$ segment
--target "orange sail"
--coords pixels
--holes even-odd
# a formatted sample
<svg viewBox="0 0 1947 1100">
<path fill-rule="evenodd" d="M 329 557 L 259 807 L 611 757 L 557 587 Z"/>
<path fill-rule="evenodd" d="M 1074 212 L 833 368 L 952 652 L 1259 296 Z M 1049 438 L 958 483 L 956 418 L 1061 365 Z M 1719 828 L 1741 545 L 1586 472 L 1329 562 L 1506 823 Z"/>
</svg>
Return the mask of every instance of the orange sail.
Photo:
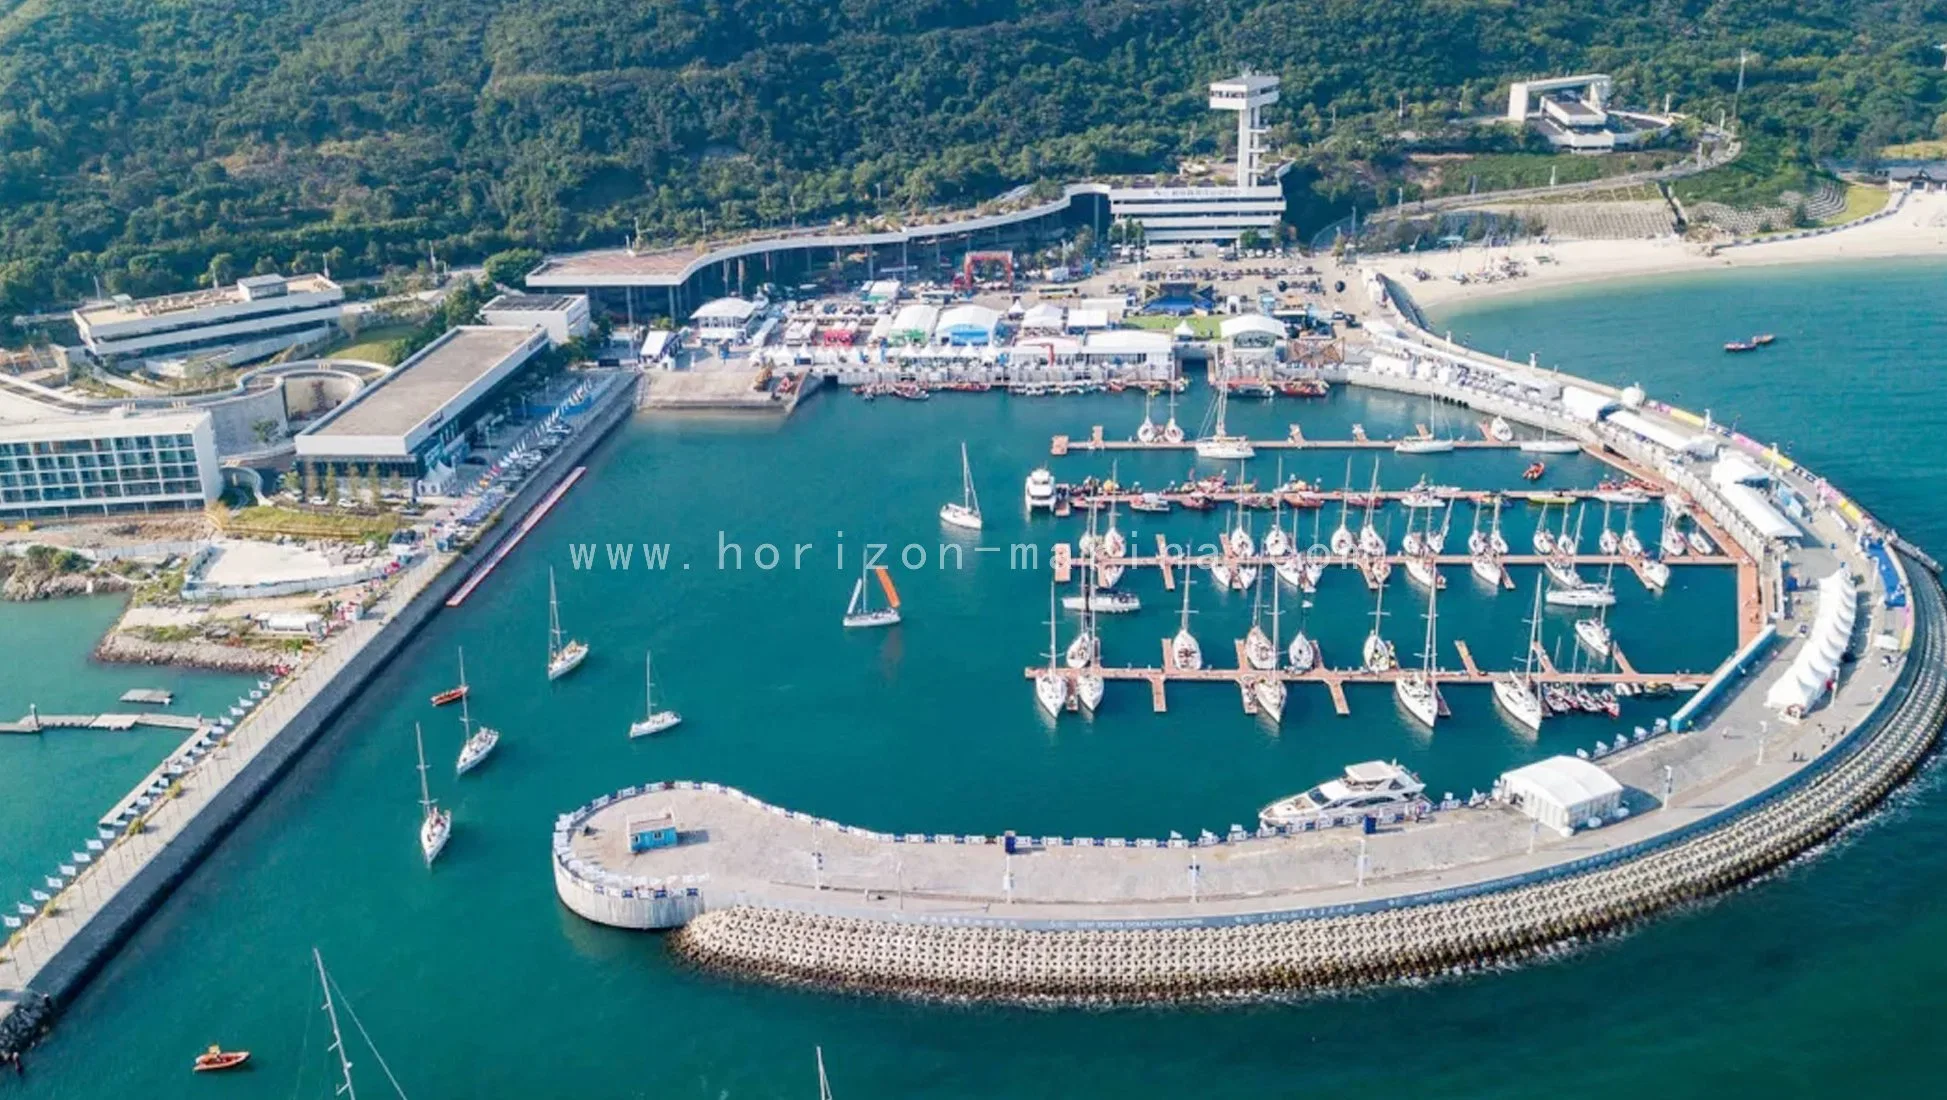
<svg viewBox="0 0 1947 1100">
<path fill-rule="evenodd" d="M 878 581 L 886 597 L 890 607 L 896 609 L 900 606 L 899 598 L 888 571 L 884 566 L 877 566 L 875 570 Z"/>
</svg>

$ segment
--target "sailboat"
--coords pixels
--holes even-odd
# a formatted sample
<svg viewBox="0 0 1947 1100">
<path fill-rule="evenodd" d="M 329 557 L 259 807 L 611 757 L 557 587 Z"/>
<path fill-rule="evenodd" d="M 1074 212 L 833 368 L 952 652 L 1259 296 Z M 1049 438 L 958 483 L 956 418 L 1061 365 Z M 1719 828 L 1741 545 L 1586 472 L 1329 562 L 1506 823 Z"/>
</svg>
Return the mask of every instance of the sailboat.
<svg viewBox="0 0 1947 1100">
<path fill-rule="evenodd" d="M 1488 430 L 1489 437 L 1496 442 L 1505 443 L 1513 442 L 1514 434 L 1511 425 L 1504 417 L 1497 415 L 1490 422 Z"/>
<path fill-rule="evenodd" d="M 1601 553 L 1609 556 L 1613 556 L 1619 553 L 1621 546 L 1620 536 L 1610 526 L 1611 505 L 1605 501 L 1604 506 L 1601 533 L 1598 540 L 1598 547 Z"/>
<path fill-rule="evenodd" d="M 551 682 L 577 669 L 589 653 L 589 647 L 579 640 L 565 640 L 560 621 L 554 570 L 550 568 L 549 574 L 550 592 L 550 633 L 547 675 Z"/>
<path fill-rule="evenodd" d="M 1438 717 L 1439 699 L 1437 687 L 1433 678 L 1436 651 L 1437 589 L 1430 589 L 1425 645 L 1422 668 L 1419 672 L 1400 677 L 1394 681 L 1395 694 L 1408 713 L 1431 729 L 1435 726 Z"/>
<path fill-rule="evenodd" d="M 1351 459 L 1347 458 L 1344 487 L 1341 494 L 1341 511 L 1339 523 L 1333 534 L 1329 544 L 1332 554 L 1341 558 L 1350 557 L 1358 547 L 1357 539 L 1348 527 L 1347 511 L 1351 492 L 1350 481 Z"/>
<path fill-rule="evenodd" d="M 1301 603 L 1301 620 L 1299 628 L 1293 637 L 1287 651 L 1288 667 L 1295 672 L 1306 672 L 1316 666 L 1320 655 L 1317 643 L 1307 636 L 1305 628 L 1308 617 L 1308 612 L 1312 605 L 1311 601 L 1307 600 Z"/>
<path fill-rule="evenodd" d="M 1085 610 L 1082 615 L 1081 630 L 1066 648 L 1064 658 L 1068 668 L 1081 669 L 1095 664 L 1099 657 L 1100 647 L 1094 629 L 1093 616 Z M 1082 591 L 1087 592 L 1090 586 L 1085 578 L 1082 583 Z M 1084 566 L 1084 573 L 1090 571 Z"/>
<path fill-rule="evenodd" d="M 1373 509 L 1377 496 L 1378 475 L 1379 463 L 1375 460 L 1371 487 L 1367 496 L 1365 515 L 1359 535 L 1358 548 L 1360 553 L 1370 556 L 1383 556 L 1387 551 L 1387 540 L 1380 535 L 1373 522 Z"/>
<path fill-rule="evenodd" d="M 1434 454 L 1452 452 L 1455 448 L 1454 440 L 1438 438 L 1430 434 L 1423 434 L 1418 436 L 1402 439 L 1396 443 L 1394 449 L 1396 453 L 1406 455 Z M 1429 396 L 1429 433 L 1436 418 L 1436 398 L 1430 391 Z"/>
<path fill-rule="evenodd" d="M 1520 724 L 1538 732 L 1546 712 L 1542 699 L 1534 678 L 1534 667 L 1540 644 L 1542 581 L 1537 577 L 1535 603 L 1530 621 L 1531 631 L 1523 671 L 1495 677 L 1493 681 L 1493 693 L 1498 704 Z"/>
<path fill-rule="evenodd" d="M 1575 632 L 1579 641 L 1598 657 L 1607 658 L 1610 654 L 1613 642 L 1611 633 L 1606 623 L 1606 605 L 1597 605 L 1597 615 L 1592 618 L 1578 619 L 1575 625 Z M 1613 590 L 1614 568 L 1613 562 L 1608 568 L 1603 588 Z"/>
<path fill-rule="evenodd" d="M 1273 521 L 1270 528 L 1265 534 L 1261 548 L 1265 557 L 1282 560 L 1292 554 L 1294 549 L 1293 541 L 1282 526 L 1283 510 L 1283 495 L 1281 493 L 1274 497 L 1273 510 Z M 1280 483 L 1282 484 L 1282 474 L 1280 470 Z"/>
<path fill-rule="evenodd" d="M 819 1086 L 819 1100 L 834 1100 L 829 1084 L 822 1058 L 822 1047 L 816 1047 L 815 1049 Z"/>
<path fill-rule="evenodd" d="M 1260 621 L 1262 585 L 1258 585 L 1253 603 L 1253 620 L 1242 645 L 1248 667 L 1262 671 L 1274 669 L 1277 663 L 1277 648 L 1272 639 L 1265 634 Z M 1274 583 L 1273 590 L 1275 599 L 1278 590 Z"/>
<path fill-rule="evenodd" d="M 441 810 L 430 795 L 422 734 L 419 724 L 415 722 L 415 734 L 421 790 L 422 819 L 419 831 L 419 841 L 425 863 L 429 867 L 444 849 L 451 835 L 451 810 Z"/>
<path fill-rule="evenodd" d="M 1500 517 L 1501 513 L 1502 497 L 1497 493 L 1494 502 L 1494 510 L 1489 539 L 1490 547 L 1497 556 L 1504 556 L 1508 554 L 1510 547 L 1501 530 Z"/>
<path fill-rule="evenodd" d="M 1101 644 L 1093 607 L 1083 610 L 1083 633 L 1070 647 L 1067 654 L 1070 665 L 1078 670 L 1074 682 L 1074 691 L 1082 707 L 1092 714 L 1097 710 L 1104 695 L 1105 683 L 1099 671 Z M 1088 639 L 1085 649 L 1085 660 L 1079 665 L 1075 664 L 1076 650 L 1084 638 Z M 1084 592 L 1090 591 L 1091 586 L 1084 584 Z"/>
<path fill-rule="evenodd" d="M 1055 589 L 1051 581 L 1050 590 L 1050 647 L 1047 654 L 1049 662 L 1048 668 L 1036 675 L 1034 688 L 1038 704 L 1052 717 L 1058 717 L 1067 704 L 1070 690 L 1069 679 L 1056 668 L 1057 657 Z"/>
<path fill-rule="evenodd" d="M 886 568 L 882 566 L 869 570 L 862 568 L 861 575 L 856 582 L 842 622 L 845 627 L 877 627 L 894 625 L 901 621 L 898 597 Z M 870 589 L 866 582 L 868 572 L 876 573 L 878 584 L 888 600 L 887 606 L 875 608 L 871 606 Z"/>
<path fill-rule="evenodd" d="M 1667 587 L 1670 577 L 1670 567 L 1661 560 L 1645 558 L 1637 563 L 1639 575 L 1645 584 L 1651 588 L 1659 591 Z"/>
<path fill-rule="evenodd" d="M 1226 380 L 1219 376 L 1213 384 L 1216 392 L 1212 430 L 1210 434 L 1198 440 L 1195 446 L 1198 457 L 1221 460 L 1238 460 L 1252 458 L 1256 452 L 1248 437 L 1228 435 L 1226 425 L 1227 400 L 1229 387 Z"/>
<path fill-rule="evenodd" d="M 675 711 L 666 709 L 659 711 L 655 709 L 653 699 L 653 680 L 650 654 L 645 651 L 645 717 L 641 720 L 630 724 L 629 738 L 648 736 L 665 731 L 681 723 L 682 717 Z"/>
<path fill-rule="evenodd" d="M 1575 509 L 1575 523 L 1573 535 L 1569 531 L 1569 509 L 1565 506 L 1563 512 L 1562 528 L 1555 538 L 1555 552 L 1565 558 L 1576 556 L 1579 550 L 1582 524 L 1585 512 L 1580 506 Z"/>
<path fill-rule="evenodd" d="M 1095 588 L 1104 590 L 1113 588 L 1123 576 L 1126 567 L 1117 560 L 1126 556 L 1128 551 L 1127 540 L 1118 528 L 1116 520 L 1116 502 L 1111 498 L 1108 516 L 1108 525 L 1097 546 L 1097 559 L 1093 571 Z"/>
<path fill-rule="evenodd" d="M 1382 638 L 1380 625 L 1383 614 L 1383 597 L 1384 589 L 1382 585 L 1375 594 L 1374 626 L 1363 643 L 1362 658 L 1365 668 L 1372 672 L 1383 672 L 1396 668 L 1398 664 L 1394 644 Z"/>
<path fill-rule="evenodd" d="M 1625 508 L 1623 528 L 1618 545 L 1620 554 L 1630 557 L 1645 557 L 1645 549 L 1633 525 L 1633 505 Z"/>
<path fill-rule="evenodd" d="M 1548 513 L 1548 506 L 1543 503 L 1541 515 L 1537 521 L 1537 525 L 1533 537 L 1533 550 L 1538 555 L 1549 555 L 1554 553 L 1556 549 L 1556 544 L 1554 535 L 1547 525 Z"/>
<path fill-rule="evenodd" d="M 1203 656 L 1199 643 L 1189 628 L 1191 571 L 1186 564 L 1183 576 L 1183 602 L 1179 630 L 1171 641 L 1170 657 L 1173 668 L 1179 672 L 1197 671 L 1203 667 Z"/>
<path fill-rule="evenodd" d="M 1473 522 L 1467 543 L 1470 556 L 1479 557 L 1486 555 L 1489 549 L 1489 539 L 1487 534 L 1480 529 L 1481 510 L 1477 503 L 1471 510 Z"/>
<path fill-rule="evenodd" d="M 1177 379 L 1172 376 L 1168 404 L 1168 415 L 1160 436 L 1164 443 L 1175 445 L 1183 443 L 1186 435 L 1175 417 L 1177 386 Z"/>
<path fill-rule="evenodd" d="M 476 729 L 471 724 L 467 697 L 463 695 L 461 716 L 463 729 L 467 735 L 456 761 L 456 776 L 465 774 L 483 762 L 497 746 L 501 734 L 483 724 Z M 461 682 L 465 685 L 464 657 L 462 652 L 459 657 Z"/>
<path fill-rule="evenodd" d="M 1160 430 L 1151 417 L 1151 407 L 1152 397 L 1150 393 L 1146 392 L 1143 419 L 1136 433 L 1135 440 L 1143 444 L 1151 444 L 1156 442 Z"/>
<path fill-rule="evenodd" d="M 350 1004 L 327 971 L 319 950 L 314 946 L 312 952 L 324 1000 L 322 1006 L 328 1018 L 331 1038 L 327 1051 L 337 1059 L 339 1082 L 335 1086 L 334 1095 L 356 1100 L 351 1061 L 345 1051 L 345 1042 L 337 1014 L 337 1006 L 342 1001 L 365 1043 L 399 1097 L 404 1100 L 405 1094 Z"/>
<path fill-rule="evenodd" d="M 1280 610 L 1278 586 L 1273 584 L 1272 636 L 1269 640 L 1270 662 L 1267 670 L 1272 674 L 1257 678 L 1252 685 L 1252 692 L 1260 711 L 1275 724 L 1282 722 L 1288 691 L 1287 686 L 1276 672 L 1278 652 Z"/>
<path fill-rule="evenodd" d="M 939 514 L 941 522 L 947 526 L 976 531 L 982 529 L 982 519 L 970 468 L 966 446 L 963 441 L 961 445 L 963 474 L 963 500 L 957 503 L 951 502 L 942 505 Z"/>
<path fill-rule="evenodd" d="M 1436 555 L 1444 553 L 1447 535 L 1450 527 L 1453 502 L 1450 498 L 1443 511 L 1440 527 L 1436 530 L 1432 527 L 1431 516 L 1428 516 L 1427 529 L 1424 540 L 1429 552 Z"/>
</svg>

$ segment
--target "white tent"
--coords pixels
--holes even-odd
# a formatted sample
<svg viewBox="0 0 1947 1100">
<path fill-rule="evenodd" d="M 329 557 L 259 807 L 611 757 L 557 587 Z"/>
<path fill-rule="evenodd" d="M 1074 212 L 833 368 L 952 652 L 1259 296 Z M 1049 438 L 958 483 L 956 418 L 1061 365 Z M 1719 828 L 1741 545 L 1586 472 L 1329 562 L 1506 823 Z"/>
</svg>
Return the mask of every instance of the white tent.
<svg viewBox="0 0 1947 1100">
<path fill-rule="evenodd" d="M 1065 310 L 1061 306 L 1050 303 L 1039 303 L 1026 311 L 1021 317 L 1020 329 L 1023 333 L 1036 332 L 1061 332 L 1065 323 Z"/>
<path fill-rule="evenodd" d="M 1747 484 L 1739 482 L 1720 486 L 1720 495 L 1739 515 L 1766 539 L 1798 539 L 1802 534 L 1801 530 L 1774 506 L 1763 492 Z"/>
<path fill-rule="evenodd" d="M 1077 308 L 1068 312 L 1067 327 L 1076 331 L 1087 330 L 1106 329 L 1110 322 L 1106 310 Z"/>
<path fill-rule="evenodd" d="M 1500 777 L 1499 786 L 1504 795 L 1515 800 L 1522 813 L 1566 836 L 1591 820 L 1607 820 L 1620 809 L 1623 787 L 1607 771 L 1588 761 L 1572 756 L 1556 756 L 1505 773 Z"/>
<path fill-rule="evenodd" d="M 1719 486 L 1742 483 L 1747 484 L 1764 484 L 1770 481 L 1769 475 L 1747 456 L 1732 450 L 1714 463 L 1710 472 L 1710 481 Z"/>
<path fill-rule="evenodd" d="M 1240 337 L 1253 336 L 1268 337 L 1273 341 L 1283 341 L 1288 334 L 1283 323 L 1262 314 L 1242 314 L 1225 318 L 1220 324 L 1221 336 L 1228 341 L 1237 342 Z"/>
<path fill-rule="evenodd" d="M 1766 692 L 1766 704 L 1793 718 L 1803 717 L 1825 694 L 1828 684 L 1835 681 L 1844 653 L 1849 646 L 1857 613 L 1857 590 L 1848 571 L 1841 567 L 1820 582 L 1818 605 L 1811 628 L 1800 651 L 1785 671 Z"/>
</svg>

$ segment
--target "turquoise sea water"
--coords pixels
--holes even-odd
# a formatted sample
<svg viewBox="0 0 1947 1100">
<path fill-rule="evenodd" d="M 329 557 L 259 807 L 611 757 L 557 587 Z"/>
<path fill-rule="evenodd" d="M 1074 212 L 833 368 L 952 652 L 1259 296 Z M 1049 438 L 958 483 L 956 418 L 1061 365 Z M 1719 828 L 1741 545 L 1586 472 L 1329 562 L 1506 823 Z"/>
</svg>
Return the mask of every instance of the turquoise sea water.
<svg viewBox="0 0 1947 1100">
<path fill-rule="evenodd" d="M 1005 549 L 941 571 L 935 508 L 956 490 L 958 441 L 967 439 L 989 521 L 982 545 L 1074 538 L 1077 525 L 1020 515 L 1020 482 L 1057 432 L 1127 434 L 1141 417 L 1139 397 L 1033 401 L 943 396 L 921 405 L 822 395 L 785 426 L 736 421 L 635 422 L 600 450 L 585 481 L 464 609 L 442 614 L 87 991 L 31 1063 L 27 1095 L 81 1097 L 179 1093 L 191 1055 L 211 1041 L 255 1050 L 253 1070 L 195 1087 L 232 1096 L 329 1096 L 328 1067 L 307 950 L 317 944 L 410 1096 L 815 1096 L 811 1049 L 821 1044 L 840 1097 L 1277 1096 L 1387 1086 L 1499 1096 L 1609 1096 L 1853 1090 L 1868 1065 L 1877 1089 L 1929 1084 L 1947 865 L 1934 838 L 1946 818 L 1931 776 L 1830 853 L 1733 897 L 1541 965 L 1421 986 L 1250 1007 L 1066 1012 L 927 1005 L 747 985 L 673 966 L 656 937 L 594 928 L 558 908 L 547 869 L 552 815 L 607 790 L 653 778 L 716 778 L 793 807 L 887 830 L 1153 835 L 1246 822 L 1255 806 L 1361 758 L 1398 756 L 1440 789 L 1468 790 L 1513 764 L 1612 735 L 1606 719 L 1553 722 L 1537 743 L 1501 722 L 1484 691 L 1451 691 L 1455 718 L 1430 736 L 1405 726 L 1384 690 L 1352 691 L 1353 717 L 1335 718 L 1322 691 L 1298 691 L 1277 734 L 1241 715 L 1232 689 L 1174 687 L 1167 716 L 1150 714 L 1146 689 L 1117 685 L 1097 720 L 1041 721 L 1021 672 L 1047 646 L 1047 572 L 1010 568 Z M 1484 307 L 1449 318 L 1458 334 L 1702 407 L 1775 438 L 1924 544 L 1947 547 L 1947 525 L 1921 472 L 1938 463 L 1943 266 L 1809 273 L 1777 271 Z M 1732 646 L 1730 575 L 1701 569 L 1660 600 L 1619 576 L 1618 639 L 1641 669 L 1709 668 Z M 1458 571 L 1441 603 L 1442 643 L 1464 637 L 1483 664 L 1506 665 L 1525 633 L 1526 591 L 1489 596 Z M 1313 438 L 1342 436 L 1355 420 L 1379 434 L 1427 416 L 1419 404 L 1356 393 L 1322 404 L 1239 407 L 1232 427 L 1277 436 L 1295 418 Z M 908 621 L 896 631 L 846 634 L 837 623 L 865 542 L 924 548 L 925 567 L 895 570 Z M 424 702 L 453 678 L 453 648 L 466 645 L 477 714 L 507 734 L 497 758 L 463 781 L 449 778 L 458 717 Z M 456 837 L 433 873 L 417 863 L 411 722 L 425 722 L 437 794 L 455 809 Z M 1150 606 L 1105 624 L 1108 663 L 1155 663 L 1174 605 L 1153 575 L 1128 581 Z M 1383 458 L 1382 483 L 1513 484 L 1515 455 Z M 1310 615 L 1330 662 L 1348 663 L 1371 603 L 1351 574 L 1330 574 Z M 548 566 L 558 569 L 566 625 L 596 648 L 585 669 L 550 688 L 541 678 Z M 629 744 L 645 645 L 656 650 L 659 694 L 689 719 L 664 739 Z M 1197 578 L 1194 630 L 1224 655 L 1250 619 L 1249 600 L 1212 594 Z M 1389 588 L 1387 631 L 1407 656 L 1419 650 L 1422 606 L 1401 578 Z M 1134 518 L 1137 545 L 1215 534 L 1220 518 Z M 670 568 L 608 568 L 605 543 L 670 542 Z M 1153 484 L 1182 474 L 1188 458 L 1123 460 L 1120 476 Z M 1725 357 L 1716 346 L 1748 331 L 1777 331 L 1781 343 L 1759 356 Z M 1343 455 L 1295 456 L 1288 471 L 1337 484 Z M 756 567 L 761 544 L 807 546 L 802 569 Z M 1600 468 L 1580 458 L 1551 463 L 1551 484 L 1591 484 Z M 1057 460 L 1063 479 L 1108 470 L 1107 455 Z M 11 768 L 0 772 L 0 803 L 37 798 Z M 26 636 L 0 608 L 0 646 L 18 652 Z M 717 568 L 721 541 L 744 547 L 743 569 Z M 356 1055 L 366 1092 L 385 1087 L 374 1060 Z M 597 546 L 597 568 L 573 569 L 572 545 Z M 1527 510 L 1509 510 L 1510 540 L 1526 542 Z M 94 627 L 66 626 L 83 654 Z"/>
</svg>

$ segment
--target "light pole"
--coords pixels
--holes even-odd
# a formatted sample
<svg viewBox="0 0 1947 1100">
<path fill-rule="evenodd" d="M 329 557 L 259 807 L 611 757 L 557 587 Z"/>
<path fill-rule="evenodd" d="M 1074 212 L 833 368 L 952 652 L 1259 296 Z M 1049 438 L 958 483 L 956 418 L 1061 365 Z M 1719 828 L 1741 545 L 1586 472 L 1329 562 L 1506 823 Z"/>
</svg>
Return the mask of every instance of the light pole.
<svg viewBox="0 0 1947 1100">
<path fill-rule="evenodd" d="M 1199 861 L 1193 856 L 1188 866 L 1188 871 L 1190 891 L 1190 899 L 1192 906 L 1198 902 L 1201 866 Z"/>
</svg>

